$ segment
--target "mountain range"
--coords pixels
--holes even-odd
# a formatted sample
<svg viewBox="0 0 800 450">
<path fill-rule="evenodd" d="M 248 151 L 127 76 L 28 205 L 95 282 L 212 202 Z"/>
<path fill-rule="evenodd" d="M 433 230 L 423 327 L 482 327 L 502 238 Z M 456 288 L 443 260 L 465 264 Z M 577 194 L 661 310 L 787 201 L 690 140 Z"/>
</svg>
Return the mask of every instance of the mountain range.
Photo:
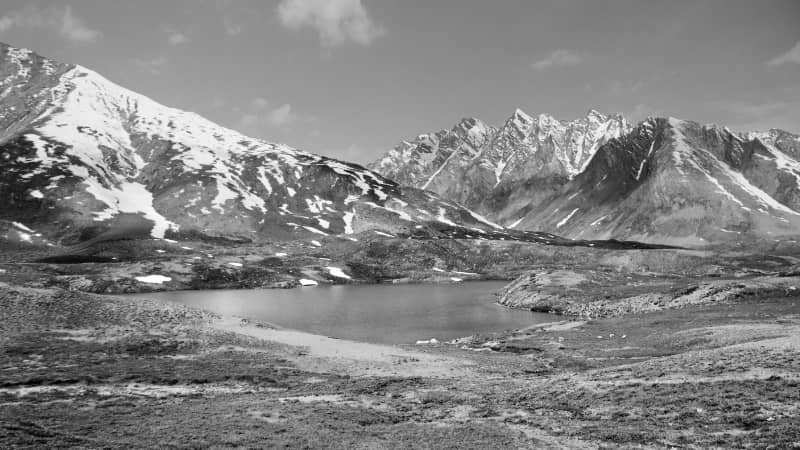
<svg viewBox="0 0 800 450">
<path fill-rule="evenodd" d="M 518 109 L 500 126 L 491 126 L 475 118 L 465 118 L 449 129 L 419 135 L 400 144 L 366 167 L 246 136 L 192 113 L 168 107 L 118 85 L 86 67 L 56 62 L 25 49 L 0 44 L 0 200 L 0 237 L 35 244 L 70 244 L 113 237 L 202 238 L 259 241 L 330 235 L 350 236 L 365 231 L 386 235 L 464 237 L 562 242 L 559 236 L 579 240 L 630 240 L 655 244 L 697 246 L 795 240 L 800 234 L 800 136 L 784 131 L 744 132 L 672 118 L 650 118 L 633 125 L 623 117 L 590 110 L 585 117 L 565 122 L 543 113 L 533 117 Z"/>
<path fill-rule="evenodd" d="M 402 142 L 367 167 L 402 184 L 427 189 L 457 201 L 509 229 L 537 230 L 575 239 L 624 239 L 644 242 L 692 246 L 756 242 L 793 241 L 800 233 L 800 136 L 777 129 L 761 132 L 734 132 L 727 128 L 671 118 L 650 118 L 632 126 L 623 117 L 590 110 L 584 118 L 564 122 L 544 114 L 533 117 L 518 109 L 501 127 L 492 127 L 474 118 L 463 119 L 451 129 L 422 135 Z"/>
</svg>

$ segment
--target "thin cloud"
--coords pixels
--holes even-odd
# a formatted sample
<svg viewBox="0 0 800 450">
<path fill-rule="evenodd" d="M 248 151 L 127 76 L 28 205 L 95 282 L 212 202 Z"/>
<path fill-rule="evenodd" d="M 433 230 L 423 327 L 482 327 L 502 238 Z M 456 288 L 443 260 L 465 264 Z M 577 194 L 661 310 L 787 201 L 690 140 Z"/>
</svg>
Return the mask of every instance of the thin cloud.
<svg viewBox="0 0 800 450">
<path fill-rule="evenodd" d="M 649 117 L 656 117 L 664 115 L 662 111 L 647 104 L 640 103 L 635 105 L 633 109 L 624 113 L 623 112 L 623 116 L 633 123 L 637 123 Z"/>
<path fill-rule="evenodd" d="M 0 19 L 0 32 L 4 32 L 14 28 L 41 29 L 48 29 L 54 31 L 62 37 L 74 43 L 83 43 L 94 42 L 102 35 L 100 31 L 88 27 L 82 18 L 74 14 L 70 5 L 62 7 L 52 7 L 44 9 L 29 7 L 3 15 Z"/>
<path fill-rule="evenodd" d="M 167 29 L 168 37 L 168 41 L 170 45 L 175 46 L 183 44 L 188 43 L 190 40 L 187 35 L 177 30 L 173 29 Z"/>
<path fill-rule="evenodd" d="M 611 91 L 616 95 L 620 95 L 632 93 L 637 93 L 642 90 L 646 86 L 646 82 L 642 80 L 620 81 L 619 80 L 612 82 L 611 87 Z"/>
<path fill-rule="evenodd" d="M 233 110 L 239 114 L 238 125 L 240 129 L 247 131 L 258 132 L 265 127 L 286 129 L 302 118 L 292 109 L 291 104 L 285 103 L 274 108 L 269 101 L 261 97 L 255 97 L 245 108 L 236 108 Z"/>
<path fill-rule="evenodd" d="M 734 129 L 742 131 L 765 130 L 773 128 L 777 128 L 796 133 L 800 131 L 796 117 L 800 117 L 800 98 L 786 98 L 786 99 L 751 102 L 732 101 L 718 102 L 710 105 L 725 113 L 733 114 L 733 118 L 727 122 Z"/>
<path fill-rule="evenodd" d="M 157 75 L 161 74 L 168 63 L 168 60 L 164 56 L 160 56 L 152 59 L 137 59 L 133 60 L 134 65 L 141 71 L 153 75 Z"/>
<path fill-rule="evenodd" d="M 233 21 L 232 19 L 225 17 L 223 20 L 223 25 L 226 33 L 230 36 L 234 36 L 239 34 L 243 31 L 243 27 L 239 24 Z"/>
<path fill-rule="evenodd" d="M 585 57 L 572 51 L 565 49 L 558 49 L 543 59 L 533 62 L 530 66 L 535 70 L 541 72 L 552 68 L 576 66 L 585 62 Z"/>
<path fill-rule="evenodd" d="M 366 165 L 372 160 L 378 157 L 383 152 L 375 150 L 371 151 L 357 144 L 351 144 L 345 148 L 330 151 L 330 155 L 345 161 L 355 162 Z"/>
<path fill-rule="evenodd" d="M 369 45 L 376 39 L 387 32 L 382 26 L 375 24 L 360 0 L 282 0 L 277 9 L 278 17 L 282 25 L 292 30 L 299 30 L 303 28 L 312 28 L 317 31 L 322 46 L 328 48 L 340 46 L 349 41 L 365 46 Z"/>
<path fill-rule="evenodd" d="M 0 17 L 0 32 L 4 32 L 7 31 L 12 28 L 15 24 L 15 22 L 8 16 L 2 16 L 4 17 Z"/>
<path fill-rule="evenodd" d="M 777 66 L 788 64 L 800 64 L 800 41 L 798 41 L 793 48 L 786 52 L 774 58 L 767 62 L 767 65 L 772 67 Z"/>
<path fill-rule="evenodd" d="M 278 127 L 282 127 L 286 126 L 290 124 L 296 120 L 296 115 L 292 112 L 292 108 L 290 104 L 284 104 L 270 111 L 269 112 L 266 117 L 267 122 L 274 126 Z"/>
</svg>

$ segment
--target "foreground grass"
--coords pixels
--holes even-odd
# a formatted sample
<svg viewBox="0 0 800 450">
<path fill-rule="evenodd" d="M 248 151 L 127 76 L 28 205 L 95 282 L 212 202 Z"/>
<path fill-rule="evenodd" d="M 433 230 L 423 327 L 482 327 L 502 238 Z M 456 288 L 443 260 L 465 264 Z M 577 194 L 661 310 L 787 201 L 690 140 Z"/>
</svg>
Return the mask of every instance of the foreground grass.
<svg viewBox="0 0 800 450">
<path fill-rule="evenodd" d="M 354 360 L 310 349 L 264 339 L 263 327 L 248 323 L 236 328 L 218 326 L 230 322 L 209 313 L 148 301 L 0 285 L 0 447 L 207 447 L 380 448 L 671 447 L 800 447 L 800 302 L 794 297 L 747 298 L 723 305 L 709 305 L 589 321 L 540 326 L 503 335 L 476 337 L 454 345 L 399 349 L 387 347 L 382 357 Z M 452 371 L 435 371 L 429 376 L 410 372 L 421 363 L 450 364 Z"/>
</svg>

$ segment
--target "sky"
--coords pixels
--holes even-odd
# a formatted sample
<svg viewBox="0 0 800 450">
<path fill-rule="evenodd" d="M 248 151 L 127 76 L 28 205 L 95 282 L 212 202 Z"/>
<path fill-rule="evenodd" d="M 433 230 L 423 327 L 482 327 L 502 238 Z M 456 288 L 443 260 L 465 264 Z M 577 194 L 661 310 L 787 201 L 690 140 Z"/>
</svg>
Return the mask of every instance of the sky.
<svg viewBox="0 0 800 450">
<path fill-rule="evenodd" d="M 462 117 L 475 117 L 498 126 L 518 108 L 532 115 L 547 113 L 561 119 L 577 119 L 593 108 L 605 113 L 621 113 L 634 122 L 649 116 L 672 116 L 744 131 L 777 127 L 800 133 L 800 0 L 550 0 L 136 0 L 2 0 L 0 7 L 0 41 L 64 62 L 81 64 L 126 87 L 168 105 L 198 113 L 218 123 L 249 135 L 361 164 L 374 160 L 402 140 L 455 125 Z"/>
</svg>

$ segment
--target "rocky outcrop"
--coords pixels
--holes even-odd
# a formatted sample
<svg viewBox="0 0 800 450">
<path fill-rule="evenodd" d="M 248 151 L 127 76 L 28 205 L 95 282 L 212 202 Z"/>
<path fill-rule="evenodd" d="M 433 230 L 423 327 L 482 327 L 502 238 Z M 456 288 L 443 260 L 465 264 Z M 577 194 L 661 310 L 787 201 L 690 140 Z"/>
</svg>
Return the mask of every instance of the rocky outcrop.
<svg viewBox="0 0 800 450">
<path fill-rule="evenodd" d="M 519 277 L 500 291 L 498 303 L 506 306 L 534 311 L 586 318 L 612 317 L 700 305 L 728 303 L 747 298 L 761 298 L 771 296 L 790 297 L 797 298 L 800 293 L 795 287 L 798 277 L 754 277 L 737 280 L 710 280 L 706 278 L 681 278 L 650 273 L 612 272 L 564 269 L 531 271 Z"/>
</svg>

